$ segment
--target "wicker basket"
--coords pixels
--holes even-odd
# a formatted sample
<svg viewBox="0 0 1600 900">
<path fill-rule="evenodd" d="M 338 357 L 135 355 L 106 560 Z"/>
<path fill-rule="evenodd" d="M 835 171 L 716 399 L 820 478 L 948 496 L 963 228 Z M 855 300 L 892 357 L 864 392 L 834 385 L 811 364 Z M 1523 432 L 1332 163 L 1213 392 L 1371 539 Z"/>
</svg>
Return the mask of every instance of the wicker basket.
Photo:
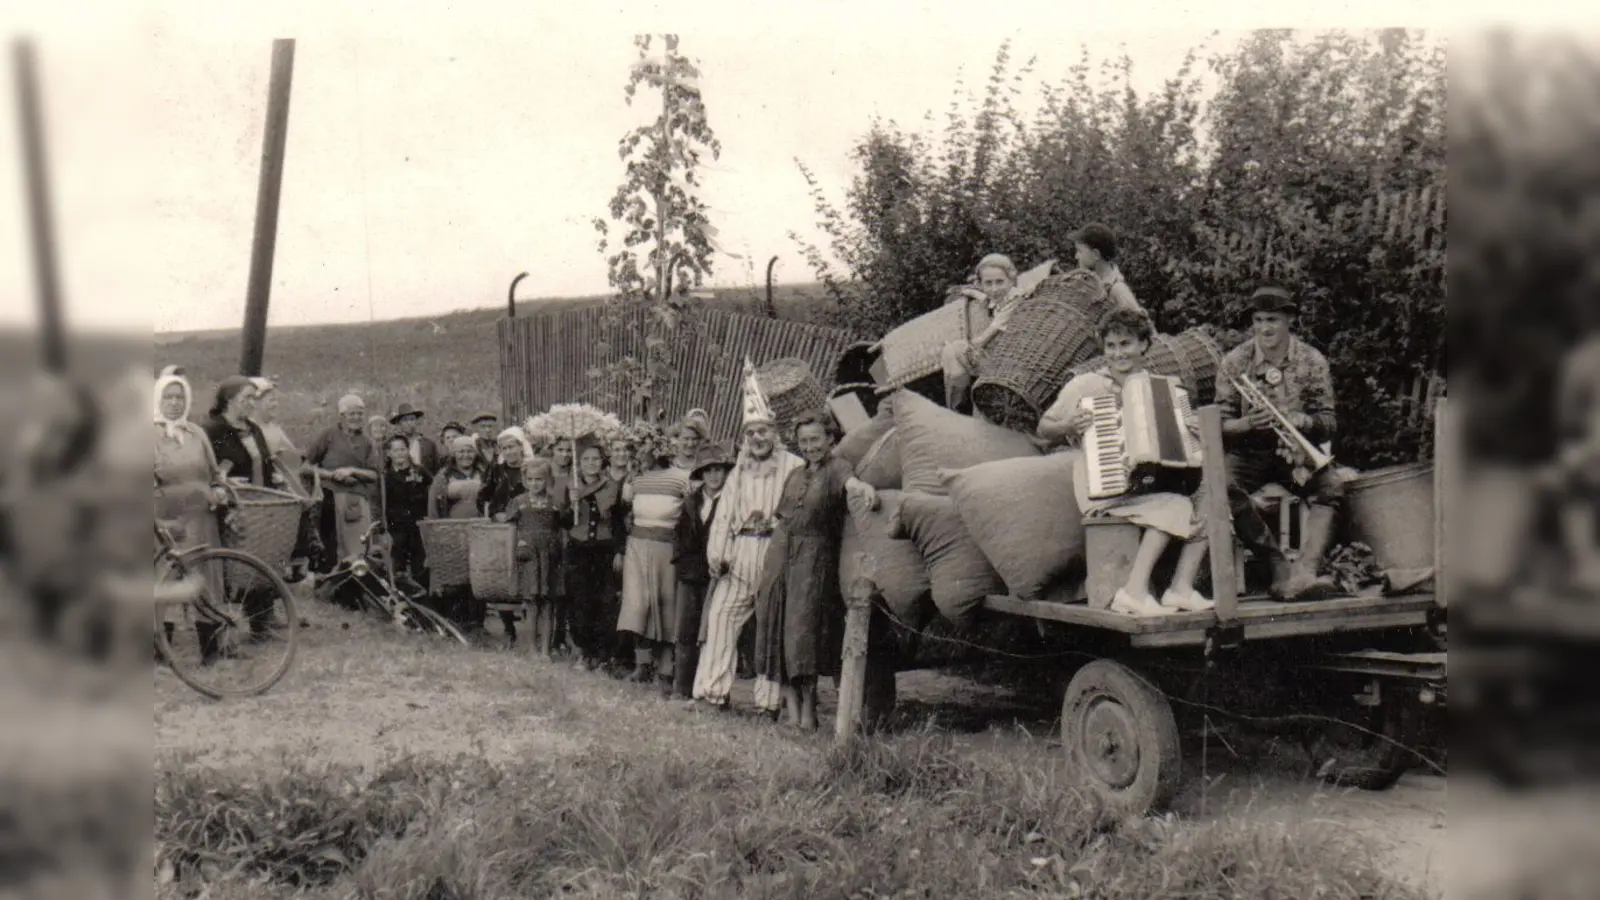
<svg viewBox="0 0 1600 900">
<path fill-rule="evenodd" d="M 1155 334 L 1146 355 L 1146 368 L 1153 374 L 1180 378 L 1190 394 L 1192 405 L 1197 408 L 1213 402 L 1216 375 L 1221 354 L 1217 341 L 1208 328 L 1193 328 L 1176 335 Z M 1074 366 L 1068 378 L 1094 371 L 1104 365 L 1104 357 L 1100 356 Z"/>
<path fill-rule="evenodd" d="M 517 566 L 515 556 L 516 528 L 513 524 L 479 521 L 469 529 L 469 581 L 474 597 L 487 602 L 507 602 L 517 600 Z"/>
<path fill-rule="evenodd" d="M 834 365 L 833 383 L 838 385 L 873 382 L 872 370 L 879 357 L 879 351 L 875 342 L 864 342 L 854 343 L 841 352 Z"/>
<path fill-rule="evenodd" d="M 424 545 L 430 576 L 430 593 L 438 594 L 445 590 L 471 585 L 470 560 L 470 536 L 474 526 L 489 522 L 484 518 L 467 519 L 425 519 L 418 523 Z"/>
<path fill-rule="evenodd" d="M 1017 431 L 1033 432 L 1041 416 L 1076 365 L 1096 355 L 1099 345 L 1096 331 L 1100 319 L 1114 307 L 1105 287 L 1093 274 L 1081 269 L 1046 279 L 1029 299 L 1022 301 L 1013 314 L 1008 327 L 985 348 L 980 359 L 979 376 L 972 392 L 974 406 L 991 422 Z"/>
<path fill-rule="evenodd" d="M 898 388 L 941 371 L 941 351 L 946 344 L 959 340 L 969 340 L 972 336 L 968 299 L 963 297 L 900 325 L 885 335 L 879 345 L 881 355 L 873 377 L 882 388 Z"/>
<path fill-rule="evenodd" d="M 828 396 L 804 360 L 797 358 L 784 358 L 767 363 L 757 370 L 756 379 L 767 398 L 781 433 L 787 434 L 790 424 L 799 414 L 826 409 Z"/>
<path fill-rule="evenodd" d="M 224 546 L 248 553 L 258 558 L 275 570 L 283 570 L 288 566 L 298 538 L 303 506 L 301 498 L 291 493 L 247 484 L 233 485 L 236 503 L 222 534 Z M 230 589 L 250 590 L 269 587 L 264 577 L 249 568 L 229 566 Z"/>
</svg>

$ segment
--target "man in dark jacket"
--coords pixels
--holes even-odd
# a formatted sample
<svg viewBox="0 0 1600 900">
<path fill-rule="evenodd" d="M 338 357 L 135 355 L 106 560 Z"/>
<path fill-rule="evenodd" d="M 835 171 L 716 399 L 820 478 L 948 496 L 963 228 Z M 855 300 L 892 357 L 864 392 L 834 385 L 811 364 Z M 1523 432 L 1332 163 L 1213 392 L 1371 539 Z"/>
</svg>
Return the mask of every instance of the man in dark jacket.
<svg viewBox="0 0 1600 900">
<path fill-rule="evenodd" d="M 679 598 L 673 693 L 674 697 L 693 703 L 693 684 L 698 662 L 703 607 L 710 581 L 707 547 L 710 528 L 728 472 L 733 464 L 731 453 L 722 447 L 709 446 L 702 453 L 690 478 L 700 483 L 685 500 L 676 533 L 673 561 L 679 582 Z"/>
<path fill-rule="evenodd" d="M 412 463 L 423 475 L 430 478 L 437 472 L 439 465 L 439 453 L 437 445 L 433 440 L 422 434 L 420 430 L 424 412 L 410 403 L 401 403 L 390 420 L 396 431 L 407 439 Z"/>
</svg>

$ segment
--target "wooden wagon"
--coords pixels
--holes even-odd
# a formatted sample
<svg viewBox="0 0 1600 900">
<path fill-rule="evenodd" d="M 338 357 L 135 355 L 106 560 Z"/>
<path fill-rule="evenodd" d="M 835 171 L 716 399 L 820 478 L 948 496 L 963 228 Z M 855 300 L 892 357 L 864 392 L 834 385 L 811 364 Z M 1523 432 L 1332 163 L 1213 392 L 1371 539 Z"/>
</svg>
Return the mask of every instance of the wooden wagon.
<svg viewBox="0 0 1600 900">
<path fill-rule="evenodd" d="M 1431 746 L 1444 725 L 1446 689 L 1445 619 L 1448 606 L 1443 563 L 1445 481 L 1453 476 L 1455 455 L 1447 407 L 1441 402 L 1435 425 L 1438 439 L 1434 474 L 1434 590 L 1397 595 L 1340 597 L 1296 604 L 1239 596 L 1234 541 L 1225 490 L 1206 490 L 1214 610 L 1136 618 L 1083 604 L 990 595 L 983 603 L 989 614 L 1030 622 L 1051 644 L 1076 651 L 1062 704 L 1061 736 L 1064 750 L 1086 786 L 1112 809 L 1133 815 L 1164 805 L 1174 797 L 1183 771 L 1182 734 L 1203 735 L 1213 721 L 1232 717 L 1293 726 L 1319 757 L 1313 760 L 1318 775 L 1333 782 L 1372 789 L 1386 789 L 1420 761 L 1417 747 Z M 836 738 L 846 742 L 893 704 L 894 665 L 869 658 L 868 647 L 890 626 L 874 585 L 860 579 L 848 599 Z M 1220 411 L 1213 405 L 1200 410 L 1208 483 L 1225 484 Z"/>
</svg>

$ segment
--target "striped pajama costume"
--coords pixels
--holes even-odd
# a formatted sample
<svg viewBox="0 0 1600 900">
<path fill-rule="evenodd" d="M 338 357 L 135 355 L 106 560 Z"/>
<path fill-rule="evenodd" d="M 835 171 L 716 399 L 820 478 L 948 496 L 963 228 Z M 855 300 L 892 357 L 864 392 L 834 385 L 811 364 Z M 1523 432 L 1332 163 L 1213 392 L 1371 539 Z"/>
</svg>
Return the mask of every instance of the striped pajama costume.
<svg viewBox="0 0 1600 900">
<path fill-rule="evenodd" d="M 791 472 L 804 466 L 803 459 L 777 448 L 770 458 L 759 462 L 742 457 L 729 476 L 710 529 L 706 552 L 713 577 L 702 625 L 702 647 L 693 690 L 694 698 L 719 704 L 727 701 L 735 678 L 739 632 L 754 614 L 756 592 L 770 541 L 773 519 L 785 482 Z M 761 710 L 772 710 L 780 707 L 779 684 L 758 676 L 755 687 L 755 705 Z M 716 577 L 723 564 L 728 565 L 728 573 Z"/>
</svg>

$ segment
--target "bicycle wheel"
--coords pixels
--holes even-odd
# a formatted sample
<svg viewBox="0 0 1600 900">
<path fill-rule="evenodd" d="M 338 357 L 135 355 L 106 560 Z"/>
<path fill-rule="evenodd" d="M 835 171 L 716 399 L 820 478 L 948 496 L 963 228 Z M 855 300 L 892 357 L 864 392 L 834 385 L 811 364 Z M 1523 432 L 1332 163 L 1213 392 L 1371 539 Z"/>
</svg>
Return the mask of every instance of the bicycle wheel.
<svg viewBox="0 0 1600 900">
<path fill-rule="evenodd" d="M 285 676 L 292 664 L 296 647 L 298 622 L 289 588 L 275 570 L 253 555 L 233 549 L 202 547 L 170 558 L 156 571 L 158 582 L 195 578 L 197 597 L 185 607 L 171 637 L 159 626 L 156 637 L 167 665 L 184 684 L 212 699 L 253 696 L 266 692 Z M 266 585 L 249 590 L 229 586 L 242 583 Z"/>
<path fill-rule="evenodd" d="M 463 646 L 470 646 L 470 642 L 463 632 L 451 621 L 425 605 L 407 599 L 397 602 L 398 618 L 408 630 L 420 633 L 433 635 L 457 642 Z"/>
</svg>

